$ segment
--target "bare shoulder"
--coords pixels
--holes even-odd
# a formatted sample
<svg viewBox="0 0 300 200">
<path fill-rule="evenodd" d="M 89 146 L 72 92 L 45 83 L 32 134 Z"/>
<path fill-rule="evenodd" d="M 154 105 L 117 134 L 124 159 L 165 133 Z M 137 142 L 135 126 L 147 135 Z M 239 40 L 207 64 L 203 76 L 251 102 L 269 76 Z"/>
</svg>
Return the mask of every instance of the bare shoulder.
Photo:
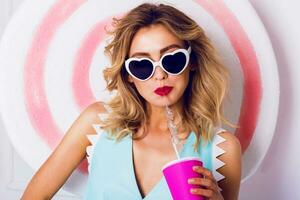
<svg viewBox="0 0 300 200">
<path fill-rule="evenodd" d="M 98 114 L 107 112 L 104 106 L 103 102 L 98 101 L 91 104 L 83 110 L 84 111 L 80 114 L 79 118 L 83 123 L 85 122 L 87 122 L 94 123 L 92 122 L 99 123 L 101 122 L 99 116 L 98 118 Z"/>
<path fill-rule="evenodd" d="M 237 137 L 233 134 L 229 132 L 225 131 L 218 134 L 226 140 L 222 143 L 218 145 L 221 148 L 226 152 L 220 156 L 219 159 L 223 161 L 225 164 L 225 166 L 224 167 L 219 170 L 225 172 L 223 173 L 228 173 L 228 170 L 236 168 L 236 169 L 238 172 L 240 167 L 241 161 L 241 154 L 242 154 L 241 150 L 241 146 L 239 141 Z"/>
<path fill-rule="evenodd" d="M 93 128 L 93 124 L 97 124 L 101 123 L 100 119 L 98 115 L 100 113 L 106 112 L 106 109 L 104 107 L 102 102 L 94 102 L 88 106 L 81 112 L 77 118 L 70 127 L 65 134 L 58 147 L 59 148 L 54 151 L 62 149 L 68 149 L 68 152 L 70 149 L 74 149 L 74 145 L 77 146 L 76 148 L 81 156 L 83 156 L 85 152 L 85 149 L 90 143 L 87 138 L 86 135 L 91 134 L 97 134 L 95 129 Z"/>
<path fill-rule="evenodd" d="M 96 134 L 96 132 L 93 127 L 92 125 L 95 124 L 99 124 L 102 122 L 101 121 L 98 115 L 101 113 L 105 113 L 106 111 L 103 102 L 98 101 L 100 102 L 95 102 L 86 107 L 80 114 L 78 118 L 75 121 L 68 132 L 72 134 L 72 130 L 81 130 L 80 132 L 76 132 L 82 136 L 86 136 L 88 134 Z"/>
<path fill-rule="evenodd" d="M 58 152 L 64 152 L 71 151 L 68 153 L 74 155 L 72 156 L 77 156 L 77 161 L 80 157 L 81 160 L 85 155 L 85 150 L 88 145 L 90 145 L 90 143 L 86 136 L 86 135 L 91 134 L 97 134 L 95 129 L 93 128 L 93 124 L 97 124 L 101 123 L 100 119 L 98 115 L 100 113 L 102 113 L 106 111 L 103 105 L 103 103 L 99 102 L 94 102 L 85 108 L 80 114 L 67 131 L 61 141 L 58 147 L 55 149 L 54 154 Z"/>
<path fill-rule="evenodd" d="M 226 152 L 217 158 L 219 159 L 226 164 L 218 170 L 221 174 L 225 176 L 225 178 L 218 183 L 219 185 L 222 189 L 222 193 L 224 197 L 224 199 L 237 199 L 238 197 L 239 190 L 241 177 L 241 164 L 242 152 L 240 143 L 237 137 L 233 134 L 229 132 L 223 132 L 218 134 L 226 140 L 222 143 L 218 145 L 221 148 Z"/>
<path fill-rule="evenodd" d="M 242 153 L 241 152 L 241 146 L 239 141 L 237 137 L 233 134 L 229 132 L 225 131 L 218 134 L 225 139 L 225 141 L 219 145 L 222 149 L 226 151 L 227 153 L 227 155 L 238 154 Z M 224 156 L 226 157 L 228 156 Z"/>
</svg>

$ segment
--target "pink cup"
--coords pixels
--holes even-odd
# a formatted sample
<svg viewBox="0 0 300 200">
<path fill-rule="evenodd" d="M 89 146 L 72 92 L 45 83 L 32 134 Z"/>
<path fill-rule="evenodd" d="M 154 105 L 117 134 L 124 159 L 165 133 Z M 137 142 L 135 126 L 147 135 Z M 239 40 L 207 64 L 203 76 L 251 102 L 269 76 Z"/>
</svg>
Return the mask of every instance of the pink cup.
<svg viewBox="0 0 300 200">
<path fill-rule="evenodd" d="M 172 161 L 166 164 L 162 169 L 165 178 L 172 196 L 174 200 L 204 200 L 203 196 L 193 194 L 190 192 L 191 188 L 200 188 L 200 186 L 196 185 L 189 184 L 188 181 L 189 178 L 201 177 L 201 174 L 197 173 L 198 172 L 193 171 L 192 167 L 196 165 L 199 166 L 203 166 L 203 164 L 199 158 L 195 157 L 187 157 Z"/>
</svg>

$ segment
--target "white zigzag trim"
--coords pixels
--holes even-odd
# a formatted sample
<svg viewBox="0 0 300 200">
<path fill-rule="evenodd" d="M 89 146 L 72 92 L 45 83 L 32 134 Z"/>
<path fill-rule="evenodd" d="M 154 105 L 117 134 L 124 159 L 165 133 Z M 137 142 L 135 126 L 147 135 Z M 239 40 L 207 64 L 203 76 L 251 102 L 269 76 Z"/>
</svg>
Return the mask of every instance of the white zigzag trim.
<svg viewBox="0 0 300 200">
<path fill-rule="evenodd" d="M 217 145 L 225 141 L 226 139 L 220 136 L 219 133 L 226 131 L 225 129 L 220 128 L 216 128 L 215 131 L 215 137 L 214 137 L 212 145 L 213 145 L 212 153 L 213 163 L 213 169 L 212 171 L 214 176 L 217 181 L 219 181 L 225 178 L 225 176 L 218 172 L 217 169 L 218 169 L 225 165 L 226 164 L 217 158 L 217 157 L 225 153 L 226 153 L 223 149 L 218 146 Z M 219 188 L 220 191 L 223 191 L 221 190 L 223 189 Z"/>
<path fill-rule="evenodd" d="M 86 135 L 91 144 L 91 145 L 86 147 L 86 151 L 88 163 L 88 171 L 90 171 L 90 164 L 91 166 L 94 150 L 94 149 L 99 139 L 101 134 L 103 133 L 103 129 L 102 129 L 100 124 L 92 124 L 92 125 L 96 132 L 96 134 L 90 134 Z M 98 112 L 98 116 L 100 120 L 101 121 L 105 121 L 105 120 L 107 117 L 109 112 L 111 112 L 111 108 L 106 104 L 104 103 L 103 105 L 106 111 L 107 112 L 99 113 Z"/>
<path fill-rule="evenodd" d="M 90 142 L 92 144 L 88 146 L 87 145 L 86 149 L 88 164 L 88 171 L 90 171 L 90 166 L 92 162 L 93 155 L 94 149 L 98 141 L 101 136 L 101 134 L 105 131 L 102 129 L 101 128 L 100 124 L 92 124 L 93 128 L 95 129 L 97 134 L 87 134 L 86 136 Z"/>
<path fill-rule="evenodd" d="M 87 145 L 86 149 L 88 164 L 88 170 L 90 173 L 90 168 L 92 161 L 94 149 L 100 137 L 104 131 L 103 129 L 102 129 L 100 124 L 92 124 L 93 127 L 96 132 L 96 134 L 87 134 L 86 136 L 90 142 L 92 144 L 88 146 Z M 108 114 L 109 113 L 99 113 L 98 116 L 102 122 L 103 121 L 104 121 Z M 104 104 L 105 109 L 106 107 L 106 111 L 110 111 L 110 108 L 106 105 Z"/>
</svg>

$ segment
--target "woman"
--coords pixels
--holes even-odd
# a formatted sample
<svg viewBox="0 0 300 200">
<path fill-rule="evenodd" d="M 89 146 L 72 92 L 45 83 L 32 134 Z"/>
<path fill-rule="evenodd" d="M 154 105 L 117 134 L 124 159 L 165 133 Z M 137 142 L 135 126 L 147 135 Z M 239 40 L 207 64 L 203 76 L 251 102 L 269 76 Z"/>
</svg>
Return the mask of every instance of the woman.
<svg viewBox="0 0 300 200">
<path fill-rule="evenodd" d="M 103 71 L 108 91 L 117 91 L 115 96 L 105 105 L 101 102 L 96 102 L 84 110 L 68 131 L 59 145 L 34 176 L 21 199 L 50 199 L 64 183 L 72 172 L 85 157 L 87 148 L 89 163 L 89 176 L 86 195 L 86 199 L 172 199 L 169 192 L 161 171 L 163 165 L 177 158 L 170 140 L 172 140 L 165 111 L 167 106 L 173 112 L 179 140 L 178 146 L 181 157 L 192 156 L 198 156 L 204 161 L 204 167 L 197 166 L 194 170 L 205 177 L 188 180 L 190 184 L 203 186 L 190 192 L 196 195 L 201 195 L 211 200 L 233 200 L 238 198 L 241 173 L 241 150 L 239 142 L 235 136 L 219 127 L 222 122 L 228 123 L 223 116 L 222 109 L 223 101 L 227 91 L 227 72 L 219 60 L 213 47 L 201 28 L 192 19 L 173 7 L 161 4 L 142 4 L 132 10 L 119 20 L 114 20 L 114 29 L 111 33 L 114 38 L 106 48 L 106 53 L 111 59 L 111 66 Z M 214 154 L 218 148 L 220 153 Z M 224 164 L 218 165 L 221 160 Z M 97 117 L 100 112 L 102 117 Z"/>
</svg>

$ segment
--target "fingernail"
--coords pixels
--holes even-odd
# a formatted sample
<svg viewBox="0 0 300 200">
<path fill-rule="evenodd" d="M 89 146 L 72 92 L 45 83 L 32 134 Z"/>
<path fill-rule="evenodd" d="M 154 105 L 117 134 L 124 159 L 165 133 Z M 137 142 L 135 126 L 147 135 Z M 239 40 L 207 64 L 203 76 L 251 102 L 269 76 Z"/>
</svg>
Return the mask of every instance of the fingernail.
<svg viewBox="0 0 300 200">
<path fill-rule="evenodd" d="M 195 193 L 197 190 L 193 188 L 191 189 L 190 190 L 191 193 Z"/>
<path fill-rule="evenodd" d="M 193 166 L 193 170 L 198 170 L 200 168 L 197 166 Z"/>
<path fill-rule="evenodd" d="M 195 181 L 192 179 L 188 179 L 188 183 L 193 183 Z"/>
</svg>

